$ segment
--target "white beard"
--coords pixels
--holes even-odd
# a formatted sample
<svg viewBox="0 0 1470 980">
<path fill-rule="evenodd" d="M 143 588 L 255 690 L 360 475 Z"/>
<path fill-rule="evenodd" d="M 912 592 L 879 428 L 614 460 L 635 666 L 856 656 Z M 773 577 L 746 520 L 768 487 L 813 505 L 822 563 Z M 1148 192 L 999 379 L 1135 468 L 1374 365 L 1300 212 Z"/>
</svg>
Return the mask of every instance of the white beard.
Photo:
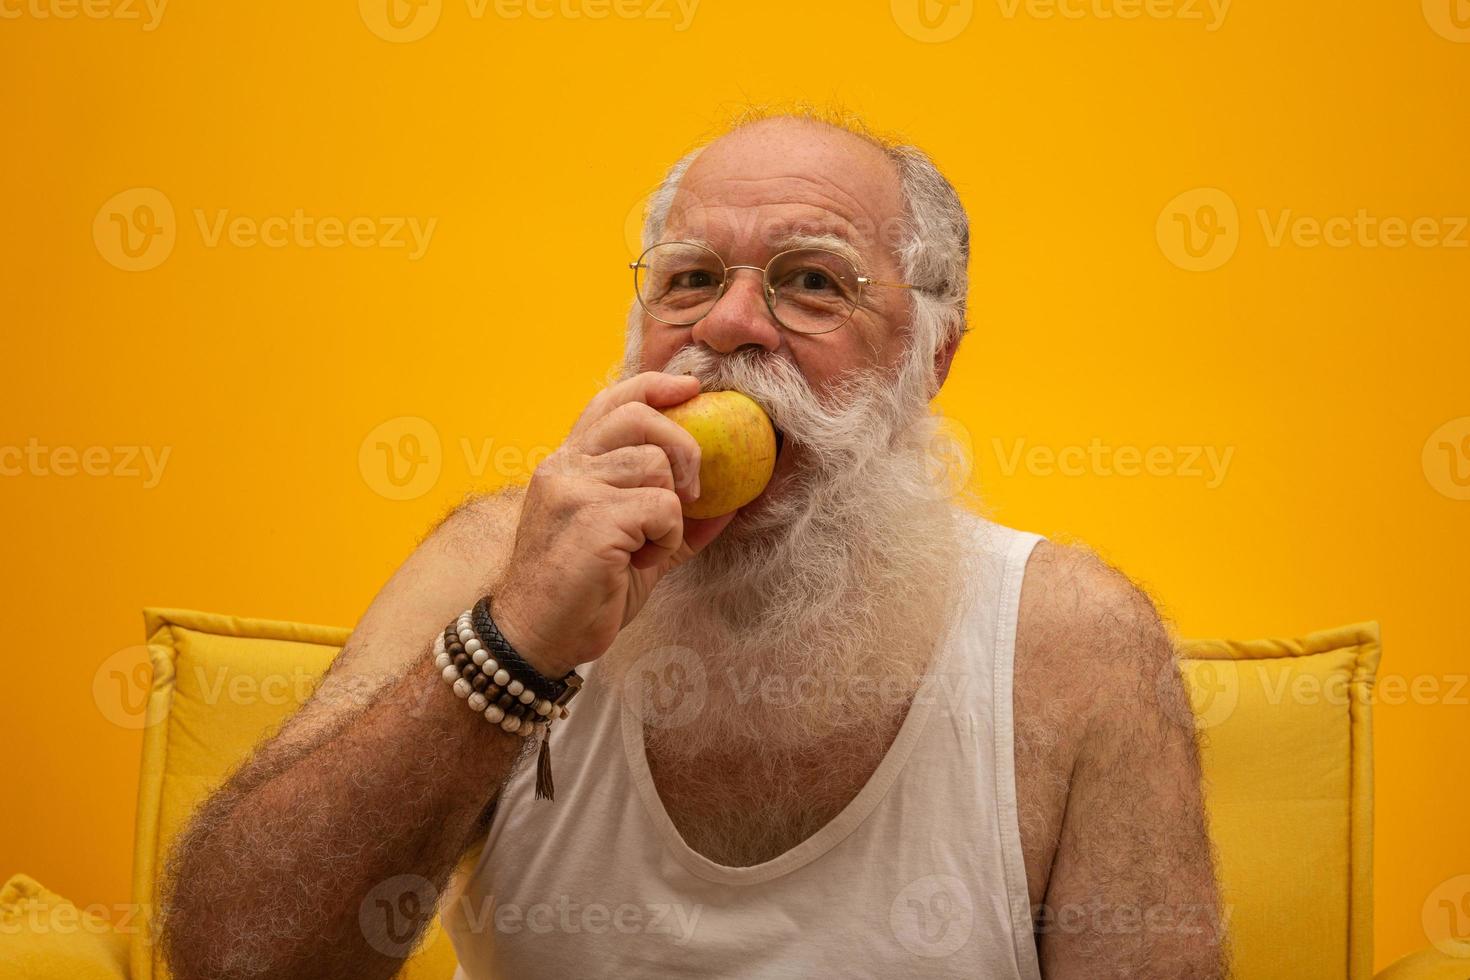
<svg viewBox="0 0 1470 980">
<path fill-rule="evenodd" d="M 781 430 L 794 467 L 784 482 L 744 511 L 697 557 L 667 573 L 597 665 L 604 682 L 617 686 L 643 716 L 648 751 L 665 762 L 756 756 L 771 761 L 814 749 L 871 757 L 874 739 L 890 739 L 950 617 L 962 582 L 961 513 L 947 487 L 937 487 L 928 448 L 939 420 L 929 414 L 921 371 L 899 371 L 897 379 L 872 371 L 845 377 L 816 397 L 793 363 L 763 350 L 743 349 L 725 357 L 693 344 L 679 351 L 662 370 L 699 376 L 705 390 L 733 387 L 760 402 Z"/>
</svg>

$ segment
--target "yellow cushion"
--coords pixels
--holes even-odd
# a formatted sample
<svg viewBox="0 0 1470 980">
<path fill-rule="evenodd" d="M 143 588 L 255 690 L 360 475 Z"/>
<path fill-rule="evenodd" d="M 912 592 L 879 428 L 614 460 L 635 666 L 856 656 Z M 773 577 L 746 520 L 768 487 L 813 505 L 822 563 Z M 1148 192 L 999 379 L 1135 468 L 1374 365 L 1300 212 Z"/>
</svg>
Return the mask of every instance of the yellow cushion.
<svg viewBox="0 0 1470 980">
<path fill-rule="evenodd" d="M 1295 641 L 1187 641 L 1181 645 L 1183 668 L 1201 736 L 1208 808 L 1230 926 L 1235 974 L 1244 977 L 1340 977 L 1361 980 L 1371 977 L 1371 821 L 1372 813 L 1370 699 L 1380 653 L 1378 624 L 1368 623 L 1317 633 Z"/>
<path fill-rule="evenodd" d="M 255 620 L 175 610 L 148 609 L 145 617 L 153 679 L 145 722 L 145 737 L 138 803 L 133 888 L 135 902 L 147 909 L 157 908 L 157 879 L 172 843 L 192 812 L 248 754 L 253 747 L 298 708 L 349 636 L 347 629 Z M 436 920 L 420 948 L 406 962 L 401 977 L 446 980 L 456 968 L 452 947 Z M 152 923 L 148 920 L 131 948 L 132 980 L 161 980 L 168 975 L 152 935 Z"/>
<path fill-rule="evenodd" d="M 72 904 L 25 875 L 15 875 L 0 888 L 0 974 L 32 980 L 127 980 L 128 935 L 135 928 L 126 915 L 114 923 Z"/>
</svg>

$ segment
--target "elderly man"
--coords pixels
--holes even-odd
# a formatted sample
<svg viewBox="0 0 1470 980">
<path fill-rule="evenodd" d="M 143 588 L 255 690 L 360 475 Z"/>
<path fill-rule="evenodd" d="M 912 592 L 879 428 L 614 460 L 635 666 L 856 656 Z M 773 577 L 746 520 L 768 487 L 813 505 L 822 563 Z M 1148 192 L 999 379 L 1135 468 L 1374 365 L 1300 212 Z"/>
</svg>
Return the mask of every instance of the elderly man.
<svg viewBox="0 0 1470 980">
<path fill-rule="evenodd" d="M 164 938 L 177 977 L 389 977 L 438 901 L 466 977 L 742 976 L 1221 977 L 1226 956 L 1190 713 L 1165 630 L 1146 596 L 1094 556 L 974 517 L 938 485 L 924 444 L 935 434 L 928 404 L 943 383 L 964 329 L 969 225 L 953 189 L 925 155 L 844 121 L 797 114 L 749 118 L 675 165 L 651 203 L 622 379 L 597 395 L 525 489 L 472 500 L 438 526 L 377 596 L 313 699 L 202 808 L 175 851 Z M 658 411 L 712 389 L 740 389 L 766 408 L 782 438 L 774 476 L 761 496 L 732 515 L 687 520 L 680 505 L 698 497 L 698 444 Z M 567 679 L 575 667 L 586 680 L 564 715 L 531 687 Z M 555 744 L 553 801 L 537 798 L 551 768 L 518 764 L 545 740 Z M 493 650 L 528 683 L 477 673 Z M 478 843 L 480 856 L 445 892 L 454 865 Z"/>
</svg>

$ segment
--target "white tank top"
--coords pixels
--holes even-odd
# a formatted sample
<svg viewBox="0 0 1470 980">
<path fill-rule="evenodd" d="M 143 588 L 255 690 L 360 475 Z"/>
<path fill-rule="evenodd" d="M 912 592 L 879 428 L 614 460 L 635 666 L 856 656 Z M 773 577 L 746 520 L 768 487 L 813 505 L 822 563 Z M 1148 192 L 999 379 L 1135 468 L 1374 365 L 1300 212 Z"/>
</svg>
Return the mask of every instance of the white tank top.
<svg viewBox="0 0 1470 980">
<path fill-rule="evenodd" d="M 455 978 L 732 977 L 759 978 L 972 976 L 1040 980 L 1016 810 L 1012 713 L 1012 670 L 1019 598 L 1025 565 L 1038 537 L 973 517 L 973 539 L 978 565 L 958 614 L 890 749 L 861 791 L 834 819 L 796 847 L 761 865 L 734 868 L 712 862 L 686 845 L 659 800 L 644 753 L 642 725 L 616 689 L 597 684 L 594 664 L 569 716 L 554 727 L 555 803 L 534 799 L 535 765 L 522 766 L 503 791 L 481 855 L 459 899 L 443 917 L 461 963 Z"/>
</svg>

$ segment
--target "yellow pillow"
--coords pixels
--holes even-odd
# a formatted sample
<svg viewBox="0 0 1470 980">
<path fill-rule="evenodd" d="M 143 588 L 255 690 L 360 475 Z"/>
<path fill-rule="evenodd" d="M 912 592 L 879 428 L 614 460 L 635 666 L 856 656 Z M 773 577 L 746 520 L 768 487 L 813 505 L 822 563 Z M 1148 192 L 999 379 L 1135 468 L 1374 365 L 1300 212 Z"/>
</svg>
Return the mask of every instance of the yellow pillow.
<svg viewBox="0 0 1470 980">
<path fill-rule="evenodd" d="M 346 629 L 248 619 L 177 610 L 148 609 L 145 618 L 153 680 L 147 711 L 135 841 L 133 893 L 135 902 L 150 910 L 157 908 L 157 883 L 173 841 L 191 813 L 258 744 L 300 706 L 351 633 Z M 456 962 L 451 945 L 435 919 L 419 949 L 407 961 L 400 977 L 444 980 L 453 974 Z M 152 940 L 152 923 L 147 919 L 131 950 L 132 980 L 161 980 L 168 975 L 161 954 Z"/>
<path fill-rule="evenodd" d="M 1212 836 L 1217 847 L 1236 970 L 1238 976 L 1340 977 L 1346 964 L 1350 980 L 1371 977 L 1371 745 L 1369 699 L 1379 657 L 1378 626 L 1370 623 L 1320 632 L 1295 641 L 1184 641 L 1179 648 L 1202 746 Z M 134 870 L 134 899 L 146 909 L 156 908 L 156 878 L 169 846 L 191 812 L 250 750 L 297 708 L 350 634 L 346 629 L 235 618 L 194 612 L 152 609 L 145 612 L 154 678 L 147 715 Z M 456 966 L 453 952 L 437 921 L 400 976 L 448 978 Z M 132 945 L 132 976 L 138 980 L 167 976 L 146 931 Z"/>
<path fill-rule="evenodd" d="M 1216 844 L 1237 976 L 1327 977 L 1348 975 L 1350 980 L 1371 978 L 1372 938 L 1371 838 L 1372 829 L 1371 694 L 1380 654 L 1378 625 L 1367 623 L 1316 633 L 1295 641 L 1186 641 L 1180 651 L 1201 741 L 1212 838 Z"/>
<path fill-rule="evenodd" d="M 129 924 L 120 921 L 115 925 L 70 903 L 25 875 L 15 875 L 0 888 L 0 962 L 6 977 L 23 977 L 27 980 L 127 980 Z"/>
</svg>

